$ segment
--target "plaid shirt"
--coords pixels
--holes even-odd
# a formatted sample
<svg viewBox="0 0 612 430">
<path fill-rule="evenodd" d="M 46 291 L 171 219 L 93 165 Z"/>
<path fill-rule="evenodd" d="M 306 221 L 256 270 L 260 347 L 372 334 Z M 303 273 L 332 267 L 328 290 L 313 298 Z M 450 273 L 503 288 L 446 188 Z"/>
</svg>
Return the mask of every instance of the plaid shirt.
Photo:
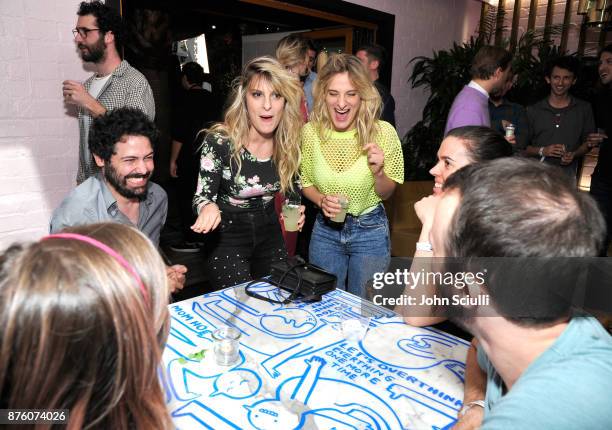
<svg viewBox="0 0 612 430">
<path fill-rule="evenodd" d="M 155 116 L 155 104 L 152 90 L 144 75 L 130 65 L 124 59 L 113 72 L 110 78 L 100 92 L 97 99 L 108 111 L 121 107 L 132 107 L 142 110 L 152 121 Z M 87 142 L 88 132 L 85 128 L 87 122 L 91 125 L 92 119 L 89 111 L 79 106 L 78 116 L 80 136 L 79 145 L 79 163 L 77 175 L 77 185 L 97 173 L 98 169 L 90 152 Z M 85 88 L 89 93 L 95 75 L 93 75 L 83 83 Z"/>
<path fill-rule="evenodd" d="M 529 137 L 529 128 L 526 111 L 522 105 L 502 99 L 502 103 L 498 106 L 496 106 L 489 100 L 489 109 L 491 125 L 491 128 L 497 131 L 503 135 L 505 135 L 505 130 L 502 124 L 502 120 L 506 120 L 515 126 L 516 143 L 513 147 L 513 152 L 515 153 L 526 148 Z"/>
</svg>

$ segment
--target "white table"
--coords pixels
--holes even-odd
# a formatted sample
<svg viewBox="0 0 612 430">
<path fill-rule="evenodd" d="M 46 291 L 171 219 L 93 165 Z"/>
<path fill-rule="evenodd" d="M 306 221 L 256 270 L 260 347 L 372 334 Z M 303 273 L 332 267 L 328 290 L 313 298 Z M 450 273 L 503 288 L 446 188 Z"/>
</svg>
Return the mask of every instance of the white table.
<svg viewBox="0 0 612 430">
<path fill-rule="evenodd" d="M 320 303 L 276 305 L 248 297 L 243 286 L 237 286 L 189 300 L 170 305 L 171 330 L 163 357 L 167 400 L 175 425 L 180 429 L 212 429 L 216 430 L 255 429 L 268 430 L 315 429 L 325 430 L 356 429 L 380 430 L 413 429 L 442 429 L 451 427 L 462 404 L 464 371 L 468 342 L 434 329 L 409 327 L 394 313 L 340 290 L 327 294 Z M 242 332 L 240 359 L 236 365 L 229 367 L 217 366 L 212 347 L 211 331 L 222 325 L 234 326 Z M 359 313 L 373 315 L 365 340 L 358 343 L 347 342 L 342 336 L 339 322 Z M 279 290 L 263 283 L 256 286 L 258 292 L 278 298 Z M 186 356 L 206 348 L 205 358 L 198 362 Z"/>
</svg>

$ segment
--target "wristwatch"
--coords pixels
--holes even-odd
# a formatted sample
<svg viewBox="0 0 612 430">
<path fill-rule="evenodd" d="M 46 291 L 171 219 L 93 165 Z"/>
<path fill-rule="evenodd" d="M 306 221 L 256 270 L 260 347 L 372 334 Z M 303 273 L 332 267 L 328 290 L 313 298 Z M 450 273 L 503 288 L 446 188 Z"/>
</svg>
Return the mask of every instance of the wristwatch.
<svg viewBox="0 0 612 430">
<path fill-rule="evenodd" d="M 476 400 L 467 403 L 463 405 L 461 409 L 459 410 L 458 415 L 459 418 L 463 417 L 472 407 L 477 406 L 481 407 L 484 411 L 485 405 L 485 401 L 483 400 Z"/>
<path fill-rule="evenodd" d="M 539 151 L 538 152 L 539 156 L 542 157 L 544 156 L 544 147 L 540 147 Z"/>
</svg>

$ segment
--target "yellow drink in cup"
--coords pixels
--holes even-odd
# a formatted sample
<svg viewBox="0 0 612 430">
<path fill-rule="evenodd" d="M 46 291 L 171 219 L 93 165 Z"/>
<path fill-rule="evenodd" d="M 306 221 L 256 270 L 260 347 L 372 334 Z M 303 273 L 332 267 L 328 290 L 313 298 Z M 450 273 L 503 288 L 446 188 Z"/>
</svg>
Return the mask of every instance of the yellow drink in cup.
<svg viewBox="0 0 612 430">
<path fill-rule="evenodd" d="M 340 212 L 338 212 L 335 216 L 330 219 L 335 222 L 341 223 L 345 221 L 347 211 L 349 203 L 347 197 L 342 195 L 340 195 L 336 197 L 338 197 L 338 201 L 341 206 Z"/>
<path fill-rule="evenodd" d="M 282 208 L 282 214 L 284 219 L 285 231 L 293 232 L 298 230 L 298 223 L 300 216 L 299 209 L 300 205 L 299 202 L 288 200 L 286 200 Z"/>
</svg>

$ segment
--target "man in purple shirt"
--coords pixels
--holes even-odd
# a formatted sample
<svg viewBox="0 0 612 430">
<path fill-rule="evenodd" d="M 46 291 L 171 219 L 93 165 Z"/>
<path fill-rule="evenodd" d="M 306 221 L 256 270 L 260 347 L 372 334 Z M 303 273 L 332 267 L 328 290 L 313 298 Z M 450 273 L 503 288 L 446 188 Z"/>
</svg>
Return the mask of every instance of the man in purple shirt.
<svg viewBox="0 0 612 430">
<path fill-rule="evenodd" d="M 471 70 L 472 80 L 457 95 L 451 107 L 447 120 L 444 134 L 457 127 L 471 125 L 490 126 L 490 117 L 488 107 L 489 94 L 501 90 L 511 76 L 511 68 L 512 54 L 504 49 L 493 46 L 483 46 L 477 53 L 472 63 Z"/>
</svg>

